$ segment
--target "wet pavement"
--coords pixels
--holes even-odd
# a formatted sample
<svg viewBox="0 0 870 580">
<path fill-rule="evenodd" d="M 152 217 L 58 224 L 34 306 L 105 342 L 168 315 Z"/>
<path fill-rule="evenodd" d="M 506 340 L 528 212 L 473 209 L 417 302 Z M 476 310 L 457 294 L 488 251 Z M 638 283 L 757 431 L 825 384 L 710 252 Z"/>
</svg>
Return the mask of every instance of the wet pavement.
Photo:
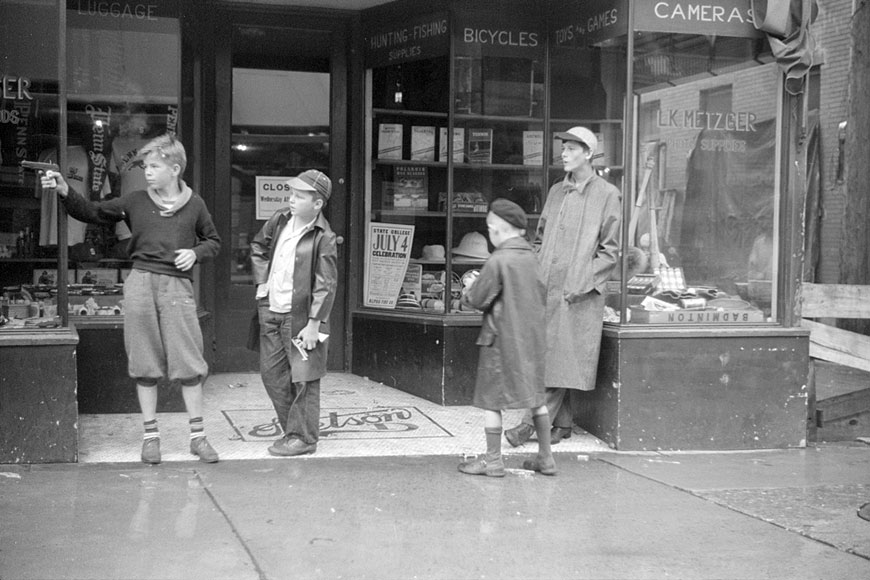
<svg viewBox="0 0 870 580">
<path fill-rule="evenodd" d="M 441 456 L 232 460 L 210 465 L 193 462 L 170 462 L 154 467 L 137 464 L 0 465 L 0 577 L 4 579 L 240 579 L 369 578 L 378 580 L 423 578 L 720 579 L 870 579 L 870 523 L 856 514 L 870 499 L 870 449 L 862 446 L 724 454 L 557 454 L 559 474 L 551 478 L 520 469 L 522 457 L 510 457 L 505 479 L 463 475 L 456 470 L 459 457 Z"/>
<path fill-rule="evenodd" d="M 351 579 L 401 580 L 414 579 L 857 579 L 870 578 L 870 522 L 858 516 L 870 499 L 870 446 L 860 443 L 830 444 L 802 449 L 706 453 L 619 453 L 578 434 L 555 448 L 559 474 L 550 478 L 521 469 L 522 460 L 537 450 L 534 442 L 509 451 L 505 479 L 463 475 L 456 468 L 466 448 L 481 449 L 482 435 L 473 410 L 447 408 L 432 421 L 452 435 L 446 439 L 421 423 L 419 441 L 388 439 L 375 446 L 372 438 L 323 440 L 316 455 L 302 458 L 265 458 L 263 440 L 244 448 L 248 457 L 207 465 L 170 454 L 163 464 L 94 461 L 63 465 L 0 465 L 0 580 L 37 579 L 203 579 L 216 580 Z M 340 377 L 344 391 L 372 388 L 351 377 Z M 400 400 L 400 404 L 433 414 L 422 402 Z M 94 459 L 104 442 L 84 441 Z M 394 396 L 378 391 L 379 404 L 394 402 Z M 220 429 L 211 426 L 210 437 L 223 444 Z"/>
</svg>

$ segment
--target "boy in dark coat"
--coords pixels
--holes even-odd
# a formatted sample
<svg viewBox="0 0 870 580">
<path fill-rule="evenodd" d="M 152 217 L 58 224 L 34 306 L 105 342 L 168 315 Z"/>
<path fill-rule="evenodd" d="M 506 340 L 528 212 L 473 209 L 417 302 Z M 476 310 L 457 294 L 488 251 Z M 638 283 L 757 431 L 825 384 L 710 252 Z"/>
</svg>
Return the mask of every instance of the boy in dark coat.
<svg viewBox="0 0 870 580">
<path fill-rule="evenodd" d="M 521 207 L 503 198 L 492 201 L 486 220 L 489 237 L 495 249 L 483 267 L 477 279 L 465 289 L 462 298 L 464 304 L 483 311 L 483 323 L 477 343 L 481 348 L 473 404 L 485 410 L 485 431 L 487 450 L 485 457 L 459 464 L 459 470 L 467 474 L 500 477 L 505 476 L 504 463 L 501 455 L 502 409 L 531 409 L 539 443 L 539 452 L 535 459 L 525 461 L 523 467 L 551 476 L 557 472 L 550 447 L 550 421 L 545 401 L 543 384 L 545 348 L 544 321 L 545 288 L 540 276 L 539 265 L 532 247 L 525 238 L 527 218 Z"/>
<path fill-rule="evenodd" d="M 278 456 L 296 456 L 315 452 L 319 438 L 320 401 L 320 380 L 326 373 L 328 338 L 328 320 L 335 298 L 337 282 L 337 253 L 336 236 L 321 212 L 331 194 L 331 180 L 318 170 L 307 170 L 287 182 L 291 189 L 288 207 L 277 212 L 267 222 L 251 242 L 253 274 L 257 288 L 258 312 L 260 327 L 260 369 L 263 383 L 272 402 L 284 435 L 267 449 L 270 454 Z"/>
</svg>

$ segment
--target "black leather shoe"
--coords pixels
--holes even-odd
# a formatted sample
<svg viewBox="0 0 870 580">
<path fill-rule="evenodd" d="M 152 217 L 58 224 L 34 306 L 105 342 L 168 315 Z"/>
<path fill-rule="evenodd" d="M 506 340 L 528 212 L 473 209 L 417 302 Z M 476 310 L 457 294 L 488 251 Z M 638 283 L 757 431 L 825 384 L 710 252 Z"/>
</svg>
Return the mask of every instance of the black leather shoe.
<svg viewBox="0 0 870 580">
<path fill-rule="evenodd" d="M 535 431 L 534 427 L 525 423 L 521 423 L 515 427 L 504 431 L 506 440 L 514 447 L 517 447 L 529 440 Z"/>
<path fill-rule="evenodd" d="M 558 427 L 553 427 L 551 430 L 551 445 L 557 444 L 563 439 L 568 439 L 571 437 L 572 431 L 570 428 Z"/>
</svg>

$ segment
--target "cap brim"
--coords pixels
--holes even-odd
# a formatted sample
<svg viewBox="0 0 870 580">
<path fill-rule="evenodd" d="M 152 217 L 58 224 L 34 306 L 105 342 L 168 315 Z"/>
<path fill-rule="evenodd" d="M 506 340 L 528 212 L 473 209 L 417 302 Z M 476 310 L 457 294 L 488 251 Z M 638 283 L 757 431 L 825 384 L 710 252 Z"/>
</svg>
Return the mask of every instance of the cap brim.
<svg viewBox="0 0 870 580">
<path fill-rule="evenodd" d="M 456 249 L 452 249 L 451 251 L 453 255 L 476 259 L 485 259 L 489 258 L 489 254 L 483 255 L 477 253 L 467 252 L 462 250 Z"/>
<path fill-rule="evenodd" d="M 293 177 L 287 180 L 286 184 L 295 189 L 302 191 L 307 191 L 316 192 L 317 190 L 313 186 L 302 180 L 297 177 Z"/>
<path fill-rule="evenodd" d="M 560 139 L 563 141 L 572 141 L 581 143 L 588 146 L 588 143 L 584 140 L 571 133 L 567 132 L 559 132 L 554 135 L 556 139 Z"/>
</svg>

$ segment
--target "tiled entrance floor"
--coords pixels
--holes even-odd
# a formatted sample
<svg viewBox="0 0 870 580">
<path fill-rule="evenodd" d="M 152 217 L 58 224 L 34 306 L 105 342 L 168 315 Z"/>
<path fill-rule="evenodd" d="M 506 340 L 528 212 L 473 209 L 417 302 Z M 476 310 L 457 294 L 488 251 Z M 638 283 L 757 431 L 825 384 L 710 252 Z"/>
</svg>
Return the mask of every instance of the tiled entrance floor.
<svg viewBox="0 0 870 580">
<path fill-rule="evenodd" d="M 424 455 L 475 455 L 485 450 L 482 410 L 469 406 L 444 407 L 365 378 L 347 373 L 330 373 L 321 382 L 321 439 L 313 458 Z M 273 412 L 258 373 L 228 373 L 210 376 L 204 388 L 206 410 L 204 414 L 206 433 L 223 460 L 268 458 L 267 446 L 279 435 Z M 142 438 L 141 416 L 137 414 L 80 415 L 79 463 L 138 462 Z M 189 439 L 186 413 L 158 414 L 163 462 L 194 460 L 188 450 Z M 584 453 L 609 451 L 608 445 L 576 427 L 572 437 L 554 446 L 554 451 Z M 509 454 L 533 454 L 538 445 L 533 441 L 514 450 L 503 439 L 503 452 Z M 514 426 L 522 415 L 519 410 L 504 413 L 504 427 Z"/>
</svg>

